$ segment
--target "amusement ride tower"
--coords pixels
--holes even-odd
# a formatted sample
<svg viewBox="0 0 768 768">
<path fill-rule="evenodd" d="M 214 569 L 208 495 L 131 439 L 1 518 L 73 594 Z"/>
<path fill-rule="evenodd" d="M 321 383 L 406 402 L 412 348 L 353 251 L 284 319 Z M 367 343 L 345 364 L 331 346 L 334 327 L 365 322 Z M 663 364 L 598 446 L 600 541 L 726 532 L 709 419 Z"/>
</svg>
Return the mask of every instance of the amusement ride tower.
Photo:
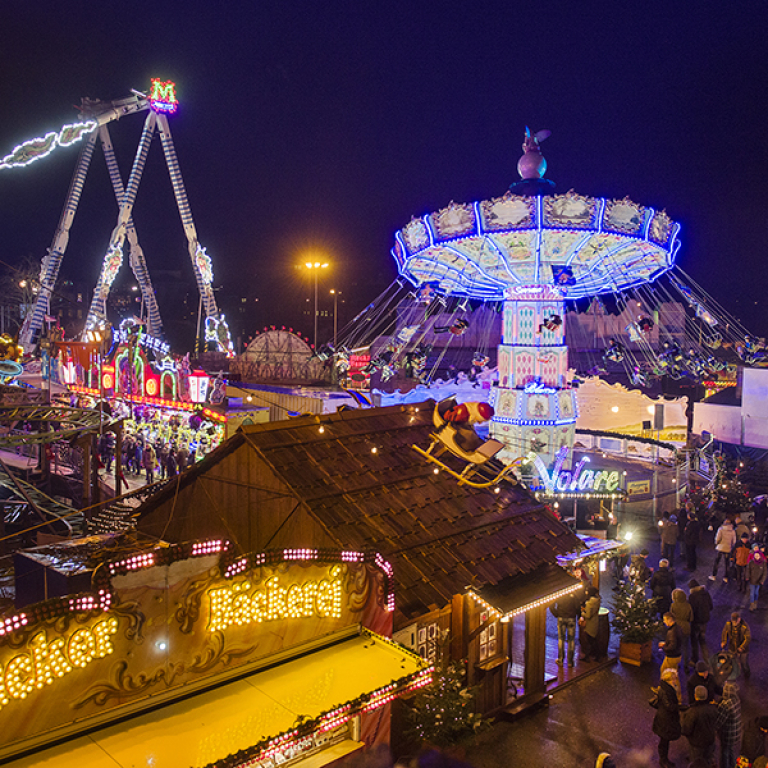
<svg viewBox="0 0 768 768">
<path fill-rule="evenodd" d="M 565 331 L 565 301 L 621 291 L 654 280 L 673 266 L 680 228 L 667 214 L 625 199 L 618 201 L 579 195 L 571 191 L 564 195 L 553 195 L 554 184 L 543 176 L 547 167 L 539 145 L 549 132 L 532 133 L 527 129 L 518 167 L 521 180 L 501 197 L 472 203 L 456 204 L 418 218 L 396 233 L 393 253 L 401 273 L 417 286 L 429 285 L 441 295 L 503 302 L 502 340 L 498 348 L 498 381 L 489 398 L 495 412 L 490 427 L 491 436 L 505 444 L 497 457 L 508 463 L 533 452 L 546 463 L 551 463 L 562 446 L 572 446 L 577 412 L 575 391 L 567 385 L 568 354 Z"/>
</svg>

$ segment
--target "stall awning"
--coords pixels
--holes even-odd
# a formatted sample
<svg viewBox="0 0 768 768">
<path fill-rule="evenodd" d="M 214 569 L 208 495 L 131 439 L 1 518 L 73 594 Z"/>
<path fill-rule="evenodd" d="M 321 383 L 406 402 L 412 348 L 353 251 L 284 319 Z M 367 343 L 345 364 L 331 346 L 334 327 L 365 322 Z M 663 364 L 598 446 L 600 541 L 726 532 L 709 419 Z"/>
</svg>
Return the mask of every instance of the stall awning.
<svg viewBox="0 0 768 768">
<path fill-rule="evenodd" d="M 577 533 L 585 548 L 572 552 L 565 555 L 556 557 L 558 564 L 562 566 L 567 567 L 586 558 L 607 553 L 617 554 L 617 551 L 626 547 L 626 543 L 621 541 L 610 539 L 603 539 Z"/>
<path fill-rule="evenodd" d="M 481 603 L 504 619 L 523 613 L 532 608 L 550 603 L 562 596 L 581 587 L 582 583 L 558 565 L 546 564 L 526 574 L 506 578 L 495 585 L 470 589 L 469 593 Z"/>
<path fill-rule="evenodd" d="M 334 720 L 323 719 L 321 724 L 330 725 L 363 710 L 370 710 L 390 699 L 394 693 L 423 685 L 430 680 L 430 669 L 424 661 L 391 642 L 364 632 L 341 642 L 225 685 L 67 742 L 9 763 L 14 768 L 128 768 L 134 766 L 206 766 L 229 755 L 293 730 L 299 718 L 313 721 L 353 701 L 352 707 L 334 715 Z M 357 742 L 345 741 L 329 750 L 328 762 L 357 747 Z"/>
</svg>

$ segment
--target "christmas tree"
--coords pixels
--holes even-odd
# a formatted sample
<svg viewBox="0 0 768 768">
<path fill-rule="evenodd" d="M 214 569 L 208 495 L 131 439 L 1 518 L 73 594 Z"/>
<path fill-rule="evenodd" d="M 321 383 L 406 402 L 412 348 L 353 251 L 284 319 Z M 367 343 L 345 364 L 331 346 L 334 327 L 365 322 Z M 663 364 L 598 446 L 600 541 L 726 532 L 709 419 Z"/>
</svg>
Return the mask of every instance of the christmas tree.
<svg viewBox="0 0 768 768">
<path fill-rule="evenodd" d="M 418 741 L 440 747 L 452 746 L 463 737 L 480 732 L 490 723 L 484 716 L 474 711 L 474 693 L 466 684 L 466 671 L 463 664 L 455 663 L 436 668 L 432 684 L 422 689 L 415 698 L 414 705 L 408 714 L 410 726 L 408 735 Z"/>
<path fill-rule="evenodd" d="M 614 611 L 613 626 L 624 642 L 633 643 L 644 643 L 654 638 L 661 628 L 661 624 L 656 618 L 656 598 L 648 599 L 645 592 L 645 584 L 629 580 L 618 584 L 617 591 L 613 607 Z"/>
</svg>

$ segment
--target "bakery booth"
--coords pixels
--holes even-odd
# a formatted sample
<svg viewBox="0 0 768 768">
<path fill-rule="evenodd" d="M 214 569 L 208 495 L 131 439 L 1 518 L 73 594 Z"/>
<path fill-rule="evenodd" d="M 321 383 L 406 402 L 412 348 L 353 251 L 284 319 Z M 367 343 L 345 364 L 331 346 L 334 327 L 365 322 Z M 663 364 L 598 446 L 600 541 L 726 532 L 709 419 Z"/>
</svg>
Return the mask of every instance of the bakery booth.
<svg viewBox="0 0 768 768">
<path fill-rule="evenodd" d="M 375 552 L 298 549 L 277 549 L 243 554 L 221 539 L 137 547 L 138 538 L 96 536 L 23 551 L 17 557 L 27 561 L 19 571 L 27 586 L 19 591 L 16 609 L 0 618 L 0 758 L 15 768 L 128 768 L 136 765 L 235 768 L 239 766 L 323 766 L 361 749 L 389 743 L 391 700 L 431 682 L 432 666 L 386 638 L 391 637 L 394 602 L 391 565 Z M 89 582 L 88 591 L 50 597 L 70 584 Z M 48 600 L 23 604 L 36 591 L 48 590 Z"/>
</svg>

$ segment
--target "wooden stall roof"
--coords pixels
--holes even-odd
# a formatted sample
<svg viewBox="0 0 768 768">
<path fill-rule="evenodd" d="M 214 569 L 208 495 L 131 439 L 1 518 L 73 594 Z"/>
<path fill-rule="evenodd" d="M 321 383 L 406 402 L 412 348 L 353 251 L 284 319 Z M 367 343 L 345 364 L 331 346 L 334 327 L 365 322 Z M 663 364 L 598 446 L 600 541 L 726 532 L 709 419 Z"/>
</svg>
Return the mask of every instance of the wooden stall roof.
<svg viewBox="0 0 768 768">
<path fill-rule="evenodd" d="M 530 572 L 581 546 L 579 539 L 515 481 L 501 481 L 499 492 L 464 485 L 423 458 L 412 446 L 429 447 L 434 402 L 345 411 L 239 428 L 238 433 L 166 489 L 149 499 L 140 510 L 142 516 L 171 501 L 180 484 L 185 487 L 236 450 L 247 447 L 255 462 L 263 462 L 284 481 L 307 511 L 343 549 L 373 549 L 382 553 L 394 566 L 398 610 L 408 619 L 445 604 L 468 587 L 496 584 L 509 577 Z M 460 472 L 466 464 L 447 453 L 440 458 Z M 309 546 L 304 542 L 294 542 L 293 547 Z"/>
</svg>

